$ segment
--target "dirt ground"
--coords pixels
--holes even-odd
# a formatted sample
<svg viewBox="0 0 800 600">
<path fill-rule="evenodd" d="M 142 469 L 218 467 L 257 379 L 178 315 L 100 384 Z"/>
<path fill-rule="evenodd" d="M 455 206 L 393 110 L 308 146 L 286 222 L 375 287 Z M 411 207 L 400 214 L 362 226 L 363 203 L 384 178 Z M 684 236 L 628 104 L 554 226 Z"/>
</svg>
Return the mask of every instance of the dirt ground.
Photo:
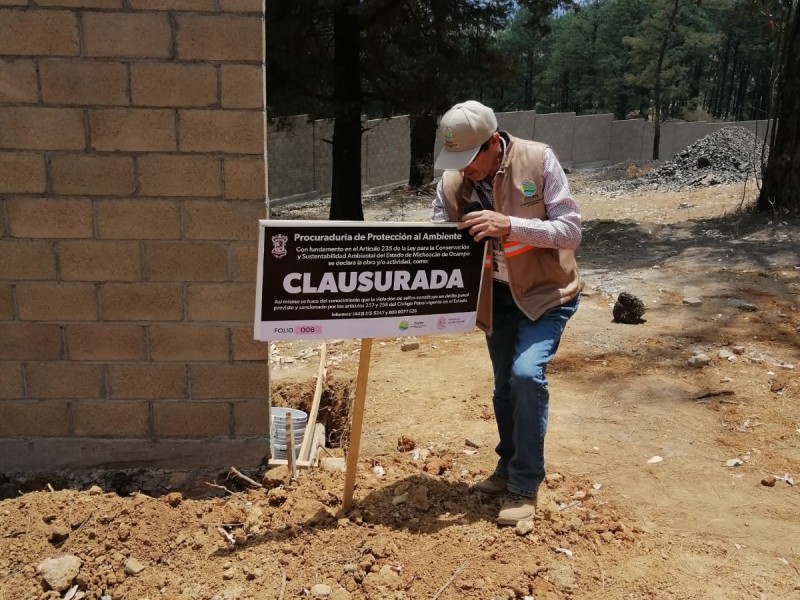
<svg viewBox="0 0 800 600">
<path fill-rule="evenodd" d="M 118 493 L 97 488 L 30 492 L 0 502 L 0 600 L 51 598 L 214 600 L 303 598 L 364 599 L 778 599 L 800 598 L 800 480 L 800 367 L 800 221 L 786 217 L 751 217 L 738 209 L 756 193 L 754 184 L 668 192 L 614 190 L 590 170 L 569 175 L 584 216 L 584 240 L 578 255 L 586 288 L 549 372 L 551 397 L 547 452 L 548 477 L 532 532 L 495 526 L 499 502 L 467 493 L 468 484 L 492 472 L 496 431 L 492 414 L 490 366 L 482 333 L 373 341 L 353 511 L 340 515 L 345 473 L 321 468 L 301 471 L 298 483 L 287 484 L 285 467 L 267 472 L 262 488 L 248 489 L 239 478 L 215 479 L 214 497 L 191 499 L 188 494 Z M 333 443 L 347 439 L 346 406 L 354 392 L 359 356 L 359 340 L 328 341 L 327 377 L 321 415 Z M 320 354 L 318 344 L 280 343 L 273 350 L 273 405 L 309 406 Z M 430 197 L 398 194 L 365 200 L 367 220 L 427 220 Z M 634 325 L 612 323 L 613 300 L 624 290 L 646 303 L 645 323 Z M 49 590 L 40 563 L 69 553 L 79 558 L 56 591 Z M 324 205 L 275 208 L 274 218 L 326 218 Z M 407 341 L 419 342 L 418 349 L 403 349 Z M 343 456 L 340 447 L 322 454 Z"/>
</svg>

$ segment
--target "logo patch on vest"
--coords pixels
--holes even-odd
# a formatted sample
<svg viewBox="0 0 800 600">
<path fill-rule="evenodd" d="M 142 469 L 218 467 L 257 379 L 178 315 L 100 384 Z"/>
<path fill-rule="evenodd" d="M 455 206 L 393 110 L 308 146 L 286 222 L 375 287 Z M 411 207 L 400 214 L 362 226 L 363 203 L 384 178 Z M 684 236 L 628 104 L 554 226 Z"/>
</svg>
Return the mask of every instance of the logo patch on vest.
<svg viewBox="0 0 800 600">
<path fill-rule="evenodd" d="M 535 182 L 530 180 L 524 180 L 521 185 L 521 190 L 525 197 L 530 197 L 535 195 L 537 188 Z"/>
<path fill-rule="evenodd" d="M 537 204 L 539 200 L 536 197 L 537 191 L 537 187 L 535 182 L 531 180 L 524 180 L 521 184 L 520 188 L 525 198 L 521 205 L 528 206 Z"/>
</svg>

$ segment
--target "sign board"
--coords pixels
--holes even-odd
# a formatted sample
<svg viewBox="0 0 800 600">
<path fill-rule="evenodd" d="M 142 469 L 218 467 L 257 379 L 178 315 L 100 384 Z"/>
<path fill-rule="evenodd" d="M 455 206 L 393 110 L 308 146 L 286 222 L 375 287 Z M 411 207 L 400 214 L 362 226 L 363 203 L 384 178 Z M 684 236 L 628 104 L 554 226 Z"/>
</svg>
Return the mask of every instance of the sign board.
<svg viewBox="0 0 800 600">
<path fill-rule="evenodd" d="M 453 223 L 342 222 L 261 220 L 260 226 L 254 337 L 258 340 L 280 340 L 389 337 L 404 335 L 426 335 L 471 331 L 474 327 L 485 252 L 485 242 L 476 243 L 466 231 L 458 231 Z"/>
</svg>

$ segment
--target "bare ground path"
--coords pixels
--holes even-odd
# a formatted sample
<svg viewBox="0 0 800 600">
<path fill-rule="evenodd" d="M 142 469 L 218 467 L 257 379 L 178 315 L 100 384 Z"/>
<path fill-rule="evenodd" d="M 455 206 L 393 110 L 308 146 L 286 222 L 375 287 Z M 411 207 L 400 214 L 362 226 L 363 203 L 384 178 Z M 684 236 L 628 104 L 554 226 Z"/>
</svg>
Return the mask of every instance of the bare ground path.
<svg viewBox="0 0 800 600">
<path fill-rule="evenodd" d="M 586 224 L 579 260 L 588 286 L 550 370 L 552 397 L 547 449 L 548 481 L 534 530 L 525 536 L 493 524 L 498 504 L 467 493 L 468 483 L 492 470 L 496 435 L 490 404 L 491 380 L 484 339 L 480 333 L 419 338 L 420 349 L 402 352 L 399 339 L 376 340 L 373 349 L 354 512 L 337 516 L 344 474 L 320 469 L 304 472 L 297 486 L 282 486 L 279 472 L 271 474 L 265 488 L 200 500 L 68 490 L 30 493 L 0 502 L 0 600 L 63 597 L 45 590 L 35 568 L 43 559 L 67 552 L 80 557 L 79 590 L 89 598 L 208 599 L 329 597 L 335 599 L 508 599 L 800 598 L 800 509 L 800 423 L 800 302 L 800 222 L 738 214 L 743 186 L 725 186 L 677 192 L 608 191 L 598 182 L 577 172 L 572 178 Z M 277 344 L 276 361 L 272 379 L 280 397 L 303 403 L 316 371 L 313 345 Z M 425 220 L 429 198 L 397 195 L 364 203 L 368 220 Z M 346 399 L 357 368 L 358 341 L 348 340 L 329 346 L 331 395 Z M 632 292 L 647 304 L 646 322 L 635 326 L 612 323 L 611 306 L 619 291 Z M 277 210 L 277 218 L 319 217 L 319 205 Z M 125 562 L 133 557 L 146 568 L 137 575 L 126 575 Z M 691 367 L 686 362 L 700 352 L 710 359 L 707 367 Z M 415 440 L 415 450 L 398 452 L 400 436 Z M 222 526 L 237 540 L 231 547 L 217 529 Z"/>
</svg>

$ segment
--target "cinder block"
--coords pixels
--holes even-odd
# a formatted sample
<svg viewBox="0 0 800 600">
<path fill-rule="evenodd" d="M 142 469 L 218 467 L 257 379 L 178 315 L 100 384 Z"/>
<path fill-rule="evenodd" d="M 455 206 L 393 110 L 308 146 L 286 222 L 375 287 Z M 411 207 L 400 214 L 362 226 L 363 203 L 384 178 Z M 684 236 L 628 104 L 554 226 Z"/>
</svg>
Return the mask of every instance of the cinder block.
<svg viewBox="0 0 800 600">
<path fill-rule="evenodd" d="M 255 13 L 262 14 L 263 10 L 262 0 L 220 0 L 220 8 L 222 12 L 251 13 Z"/>
<path fill-rule="evenodd" d="M 98 309 L 95 286 L 91 284 L 45 283 L 19 283 L 16 287 L 17 306 L 20 320 L 33 321 L 73 321 L 94 320 L 98 319 Z"/>
<path fill-rule="evenodd" d="M 167 14 L 133 13 L 103 13 L 85 12 L 83 18 L 84 52 L 87 57 L 167 58 L 171 56 L 172 36 Z"/>
<path fill-rule="evenodd" d="M 190 321 L 229 321 L 252 322 L 255 312 L 255 285 L 228 283 L 230 284 L 193 284 L 188 287 L 188 313 Z"/>
<path fill-rule="evenodd" d="M 67 60 L 42 60 L 40 64 L 40 71 L 42 98 L 45 103 L 75 105 L 127 105 L 127 68 L 121 63 L 101 62 L 86 60 L 77 61 Z"/>
<path fill-rule="evenodd" d="M 269 357 L 269 343 L 255 340 L 254 333 L 252 325 L 240 326 L 231 326 L 234 361 L 267 361 Z"/>
<path fill-rule="evenodd" d="M 180 125 L 179 144 L 181 152 L 222 152 L 234 154 L 254 154 L 263 155 L 265 128 L 263 112 L 257 111 L 245 111 L 181 110 L 179 114 Z"/>
<path fill-rule="evenodd" d="M 145 246 L 147 280 L 152 281 L 225 281 L 227 277 L 227 250 L 222 244 L 205 244 L 185 242 L 147 242 Z"/>
<path fill-rule="evenodd" d="M 24 390 L 22 372 L 22 366 L 17 363 L 5 363 L 0 363 L 0 399 L 20 399 L 24 397 Z M 0 414 L 2 410 L 0 407 Z"/>
<path fill-rule="evenodd" d="M 224 163 L 225 189 L 225 198 L 232 200 L 266 200 L 266 162 L 263 156 L 257 157 L 243 157 L 225 158 Z"/>
<path fill-rule="evenodd" d="M 46 177 L 44 156 L 42 154 L 2 151 L 0 155 L 0 193 L 43 193 L 46 189 Z"/>
<path fill-rule="evenodd" d="M 93 241 L 67 241 L 60 243 L 60 269 L 62 279 L 66 281 L 141 281 L 142 274 L 140 249 L 138 242 Z"/>
<path fill-rule="evenodd" d="M 49 436 L 67 436 L 69 432 L 69 411 L 68 403 L 63 401 L 34 401 L 4 401 L 0 406 L 0 437 Z"/>
<path fill-rule="evenodd" d="M 12 60 L 2 59 L 0 63 L 0 103 L 38 103 L 38 96 L 35 63 L 31 60 Z"/>
<path fill-rule="evenodd" d="M 216 9 L 214 0 L 130 0 L 130 6 L 135 10 L 170 10 L 183 11 L 212 12 Z"/>
<path fill-rule="evenodd" d="M 29 241 L 27 240 L 11 241 L 0 240 L 0 280 L 51 280 L 56 278 L 56 267 L 55 256 L 52 242 Z"/>
<path fill-rule="evenodd" d="M 82 110 L 70 108 L 16 107 L 0 107 L 0 149 L 65 150 L 83 150 L 86 144 Z M 0 25 L 0 31 L 4 31 L 1 23 Z"/>
<path fill-rule="evenodd" d="M 179 364 L 141 364 L 109 364 L 109 385 L 111 398 L 129 399 L 155 399 L 166 398 L 170 399 L 185 398 L 187 394 L 187 378 L 185 365 Z"/>
<path fill-rule="evenodd" d="M 137 106 L 180 107 L 210 107 L 218 104 L 217 68 L 208 64 L 183 64 L 137 63 L 131 65 L 131 87 L 133 104 Z M 161 0 L 156 1 L 161 4 Z"/>
<path fill-rule="evenodd" d="M 236 402 L 234 405 L 234 433 L 237 438 L 243 437 L 266 436 L 270 436 L 270 424 L 267 400 L 261 401 L 248 401 Z"/>
<path fill-rule="evenodd" d="M 138 109 L 115 108 L 111 109 L 90 110 L 90 131 L 92 148 L 101 151 L 167 151 L 176 150 L 175 124 L 173 111 L 164 109 Z"/>
<path fill-rule="evenodd" d="M 94 361 L 142 361 L 146 359 L 145 331 L 142 325 L 128 325 L 104 323 L 67 324 L 66 331 L 67 355 L 69 359 L 79 361 L 85 360 Z"/>
<path fill-rule="evenodd" d="M 135 240 L 158 239 L 178 239 L 181 235 L 180 210 L 178 202 L 166 200 L 121 200 L 98 201 L 95 205 L 98 237 L 102 239 L 124 239 Z"/>
<path fill-rule="evenodd" d="M 228 16 L 178 15 L 176 18 L 178 23 L 177 36 L 177 57 L 182 60 L 197 60 L 249 61 L 262 62 L 262 38 L 264 34 L 262 17 L 256 16 Z"/>
<path fill-rule="evenodd" d="M 107 156 L 75 154 L 55 155 L 50 158 L 53 192 L 57 194 L 118 195 L 131 195 L 135 189 L 134 182 L 134 175 L 133 158 L 128 156 Z"/>
<path fill-rule="evenodd" d="M 46 360 L 59 360 L 62 355 L 62 345 L 61 326 L 54 324 L 19 322 L 0 322 L 0 359 L 5 360 L 33 361 Z"/>
<path fill-rule="evenodd" d="M 147 196 L 196 197 L 220 197 L 222 188 L 221 167 L 220 158 L 198 155 L 173 155 L 157 154 L 138 157 L 140 194 Z"/>
<path fill-rule="evenodd" d="M 108 321 L 179 321 L 184 318 L 183 297 L 183 286 L 179 284 L 106 284 L 101 286 L 101 299 L 103 318 Z"/>
<path fill-rule="evenodd" d="M 220 240 L 256 240 L 258 236 L 258 221 L 266 216 L 265 206 L 259 202 L 235 202 L 193 201 L 184 205 L 184 218 L 185 236 L 189 239 Z"/>
<path fill-rule="evenodd" d="M 122 0 L 36 0 L 36 6 L 42 7 L 49 6 L 84 8 L 111 9 L 118 9 L 123 7 Z"/>
<path fill-rule="evenodd" d="M 266 363 L 197 363 L 191 365 L 191 375 L 193 398 L 256 399 L 267 398 L 269 393 L 269 386 L 268 367 Z"/>
<path fill-rule="evenodd" d="M 254 243 L 236 243 L 231 245 L 232 253 L 231 259 L 230 278 L 233 281 L 253 283 L 256 281 L 258 261 L 258 246 Z"/>
<path fill-rule="evenodd" d="M 14 301 L 11 284 L 0 284 L 0 321 L 14 320 L 15 316 Z"/>
<path fill-rule="evenodd" d="M 73 11 L 50 10 L 14 10 L 0 9 L 0 29 L 3 33 L 0 37 L 0 55 L 42 56 L 79 56 L 80 46 L 77 15 Z"/>
<path fill-rule="evenodd" d="M 159 402 L 154 404 L 154 428 L 156 437 L 224 437 L 230 435 L 230 407 L 228 403 L 208 402 Z"/>
<path fill-rule="evenodd" d="M 229 357 L 229 348 L 227 330 L 224 326 L 184 323 L 186 324 L 153 324 L 149 328 L 151 356 L 154 361 L 227 361 Z"/>
<path fill-rule="evenodd" d="M 73 404 L 73 411 L 74 433 L 78 436 L 105 437 L 145 437 L 149 435 L 149 403 L 145 401 L 89 401 L 78 401 Z"/>
<path fill-rule="evenodd" d="M 50 198 L 42 199 L 8 200 L 9 231 L 12 237 L 23 238 L 91 238 L 93 234 L 93 222 L 91 201 L 79 199 L 63 199 Z"/>
<path fill-rule="evenodd" d="M 221 65 L 221 105 L 225 108 L 247 108 L 262 109 L 265 104 L 265 87 L 263 67 L 254 65 Z"/>
<path fill-rule="evenodd" d="M 96 364 L 80 364 L 65 362 L 35 362 L 27 364 L 26 375 L 28 393 L 31 398 L 52 399 L 101 398 L 103 393 L 102 365 Z"/>
</svg>

